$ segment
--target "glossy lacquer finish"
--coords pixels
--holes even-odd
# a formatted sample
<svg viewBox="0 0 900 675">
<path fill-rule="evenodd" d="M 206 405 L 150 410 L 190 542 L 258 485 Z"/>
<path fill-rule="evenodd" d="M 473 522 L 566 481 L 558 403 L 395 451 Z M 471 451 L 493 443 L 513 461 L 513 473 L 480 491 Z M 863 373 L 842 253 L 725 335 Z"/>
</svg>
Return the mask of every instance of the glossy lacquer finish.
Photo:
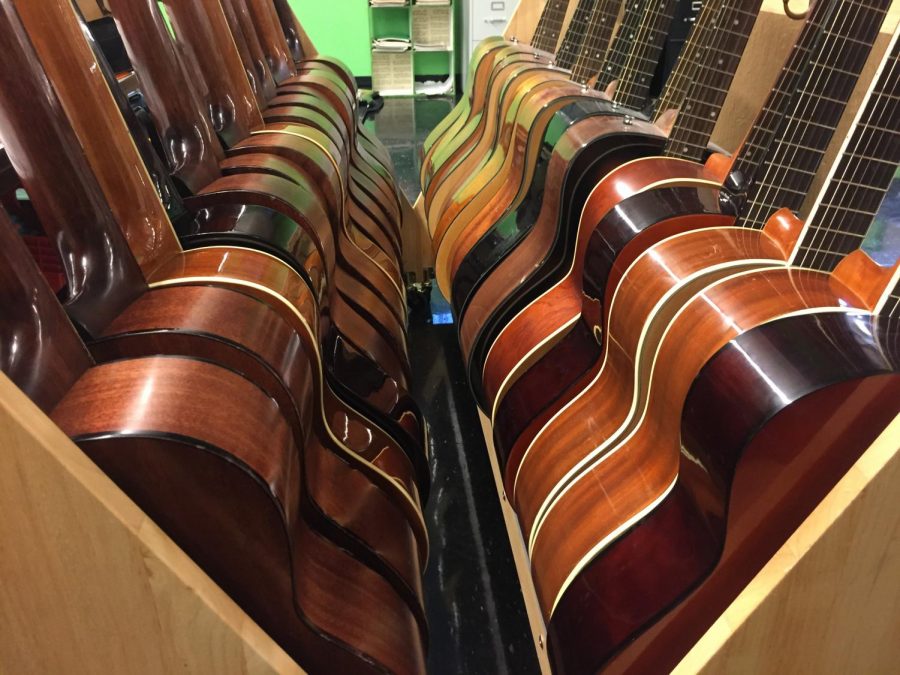
<svg viewBox="0 0 900 675">
<path fill-rule="evenodd" d="M 302 471 L 290 431 L 273 400 L 239 375 L 208 363 L 179 358 L 156 357 L 124 360 L 96 367 L 82 378 L 53 412 L 53 419 L 193 557 L 308 669 L 342 668 L 352 672 L 378 672 L 386 667 L 407 673 L 422 673 L 422 653 L 416 647 L 417 624 L 386 581 L 323 538 L 314 528 L 319 516 L 304 496 Z M 376 608 L 392 619 L 375 627 L 368 619 Z M 257 440 L 264 434 L 268 442 L 262 447 Z M 146 406 L 148 391 L 155 405 Z"/>
<path fill-rule="evenodd" d="M 387 487 L 381 477 L 335 443 L 329 443 L 316 413 L 311 371 L 313 365 L 299 338 L 286 322 L 263 303 L 239 292 L 206 286 L 153 289 L 125 311 L 90 348 L 98 362 L 150 354 L 199 355 L 249 378 L 277 403 L 297 438 L 298 446 L 307 448 L 301 458 L 310 481 L 309 496 L 331 523 L 329 538 L 352 552 L 385 577 L 402 596 L 425 629 L 421 609 L 420 569 L 415 537 L 403 517 L 382 491 Z M 383 448 L 370 445 L 367 430 L 354 420 L 348 420 L 342 444 L 358 449 L 357 456 L 373 461 Z M 364 503 L 367 514 L 363 519 L 353 512 Z M 382 465 L 396 473 L 405 467 Z M 345 489 L 355 496 L 348 501 Z"/>
<path fill-rule="evenodd" d="M 613 167 L 634 157 L 658 151 L 662 141 L 658 135 L 642 133 L 640 129 L 630 131 L 620 121 L 596 119 L 610 114 L 609 103 L 581 101 L 559 111 L 548 128 L 541 163 L 535 171 L 535 178 L 520 205 L 508 211 L 472 246 L 460 263 L 453 280 L 453 304 L 460 318 L 460 340 L 473 376 L 495 334 L 527 297 L 540 287 L 538 280 L 549 276 L 570 254 L 578 230 L 566 224 L 577 218 L 590 191 Z"/>
<path fill-rule="evenodd" d="M 179 40 L 183 55 L 183 63 L 195 63 L 204 84 L 205 103 L 208 116 L 216 132 L 229 146 L 246 137 L 252 129 L 264 125 L 256 99 L 240 58 L 238 42 L 230 33 L 227 20 L 220 3 L 204 0 L 199 2 L 163 2 Z M 215 51 L 199 47 L 203 45 L 214 44 L 218 35 L 223 47 Z"/>
<path fill-rule="evenodd" d="M 822 273 L 782 268 L 768 271 L 745 272 L 713 284 L 689 302 L 669 326 L 656 353 L 654 371 L 639 423 L 628 437 L 595 458 L 556 500 L 530 538 L 533 568 L 544 613 L 550 616 L 574 576 L 598 554 L 600 548 L 626 523 L 630 523 L 667 493 L 678 475 L 679 427 L 684 401 L 691 384 L 705 362 L 728 341 L 752 327 L 794 313 L 820 309 L 824 311 L 846 311 L 858 302 L 847 289 Z M 597 494 L 605 495 L 598 503 Z"/>
<path fill-rule="evenodd" d="M 219 176 L 217 163 L 224 155 L 211 124 L 203 113 L 203 103 L 184 68 L 155 2 L 148 0 L 129 1 L 113 0 L 109 6 L 115 17 L 129 57 L 137 72 L 141 74 L 142 90 L 152 111 L 171 172 L 193 193 Z M 146 38 L 138 41 L 130 36 L 142 35 Z"/>
<path fill-rule="evenodd" d="M 0 71 L 0 138 L 12 165 L 29 195 L 45 230 L 59 251 L 67 282 L 66 307 L 72 318 L 90 333 L 98 332 L 123 308 L 146 288 L 142 276 L 121 236 L 111 237 L 110 232 L 119 232 L 98 184 L 90 177 L 90 169 L 71 129 L 61 121 L 63 112 L 46 79 L 34 66 L 34 56 L 28 38 L 15 16 L 15 8 L 9 3 L 4 3 L 0 39 L 5 65 Z M 53 198 L 56 190 L 64 190 L 71 197 L 64 201 Z"/>
<path fill-rule="evenodd" d="M 634 256 L 665 236 L 690 227 L 690 220 L 679 219 L 676 229 L 665 227 L 646 227 L 639 234 L 633 230 L 630 221 L 623 219 L 614 223 L 610 233 L 606 233 L 605 217 L 621 200 L 644 190 L 648 179 L 634 180 L 622 167 L 608 174 L 590 194 L 581 213 L 575 243 L 565 263 L 559 266 L 557 273 L 548 275 L 534 285 L 528 283 L 524 287 L 532 297 L 497 334 L 484 358 L 481 380 L 484 391 L 484 401 L 488 410 L 494 410 L 505 392 L 534 360 L 561 338 L 567 325 L 577 319 L 582 303 L 581 293 L 585 258 L 592 240 L 600 236 L 613 244 L 612 259 L 630 243 Z M 680 175 L 672 171 L 668 163 L 648 181 L 657 185 L 670 180 L 672 185 L 693 183 L 717 186 L 718 182 L 707 180 L 703 166 L 682 160 Z M 640 160 L 651 173 L 657 166 L 655 159 Z M 607 118 L 607 124 L 615 124 L 615 118 Z M 473 361 L 470 365 L 470 370 L 479 365 Z"/>
<path fill-rule="evenodd" d="M 132 175 L 121 166 L 141 167 L 132 145 L 126 140 L 116 144 L 116 151 L 102 157 L 106 160 L 98 166 L 104 173 L 103 178 L 111 181 L 114 176 L 127 184 L 121 193 L 104 188 L 105 197 L 116 209 L 125 207 L 119 200 L 135 191 L 140 192 L 131 209 L 143 220 L 144 228 L 135 232 L 124 230 L 132 250 L 143 251 L 139 244 L 146 240 L 171 243 L 172 254 L 162 265 L 144 270 L 154 284 L 182 285 L 215 284 L 243 291 L 253 292 L 286 318 L 307 343 L 309 353 L 316 352 L 317 320 L 316 300 L 305 283 L 287 266 L 272 257 L 251 250 L 222 248 L 182 252 L 164 215 L 157 221 L 152 209 L 144 211 L 134 207 L 156 200 L 149 179 L 137 184 L 127 181 Z M 91 71 L 75 69 L 69 78 L 55 84 L 71 99 L 80 96 L 77 116 L 71 118 L 80 128 L 80 138 L 90 157 L 101 156 L 100 147 L 109 143 L 109 138 L 128 139 L 121 118 L 103 117 L 106 108 L 99 106 L 105 82 L 91 88 L 83 76 Z M 344 429 L 346 416 L 362 420 L 356 412 L 339 404 L 324 384 L 321 371 L 316 369 L 316 387 L 325 421 L 336 430 Z M 420 534 L 420 543 L 425 541 L 421 515 L 416 505 L 416 491 L 414 485 L 394 496 Z M 66 35 L 67 21 L 65 11 L 44 13 L 37 22 L 38 26 L 51 28 L 57 36 Z M 87 117 L 109 121 L 111 133 L 101 138 L 87 123 Z M 83 57 L 84 43 L 73 38 L 65 63 Z M 41 53 L 41 58 L 48 62 L 61 61 L 59 49 Z M 394 490 L 411 484 L 408 472 L 397 477 Z M 53 5 L 29 6 L 29 10 L 54 9 Z M 392 444 L 387 454 L 395 452 Z M 327 408 L 337 417 L 328 414 Z M 336 434 L 333 442 L 339 442 Z"/>
<path fill-rule="evenodd" d="M 0 271 L 0 369 L 45 412 L 49 412 L 78 378 L 92 365 L 91 358 L 30 255 L 28 250 L 4 211 L 0 210 L 0 247 L 4 258 Z"/>
<path fill-rule="evenodd" d="M 577 477 L 583 468 L 635 428 L 646 401 L 656 349 L 666 329 L 683 303 L 701 289 L 722 278 L 747 269 L 783 264 L 783 253 L 772 240 L 756 231 L 720 228 L 706 236 L 691 233 L 664 241 L 639 259 L 628 271 L 610 305 L 610 320 L 606 326 L 606 349 L 601 353 L 595 346 L 590 352 L 595 358 L 568 396 L 564 396 L 541 417 L 544 424 L 537 434 L 514 445 L 507 459 L 505 475 L 525 533 L 529 535 L 550 506 Z M 691 214 L 691 218 L 714 226 L 723 220 L 719 214 L 711 213 L 705 216 Z M 573 420 L 592 419 L 591 425 L 574 424 Z"/>
<path fill-rule="evenodd" d="M 295 220 L 315 237 L 328 270 L 333 270 L 334 250 L 329 222 L 316 217 L 315 200 L 324 196 L 329 204 L 332 215 L 340 213 L 344 190 L 336 173 L 334 158 L 340 154 L 327 137 L 316 138 L 316 130 L 305 129 L 302 138 L 288 127 L 289 135 L 259 135 L 237 143 L 231 152 L 241 155 L 241 159 L 227 160 L 220 165 L 232 175 L 199 188 L 198 198 L 188 201 L 194 210 L 228 207 L 240 204 L 249 204 L 278 210 Z M 384 331 L 397 347 L 384 349 L 370 339 L 374 334 L 369 326 L 356 321 L 354 330 L 347 322 L 355 319 L 336 305 L 332 308 L 337 326 L 352 335 L 357 348 L 370 354 L 374 363 L 381 361 L 392 377 L 405 386 L 408 368 L 402 363 L 403 349 L 402 330 L 395 324 Z M 148 52 L 165 51 L 168 45 L 158 44 L 152 49 L 146 45 L 148 41 L 168 40 L 168 34 L 148 33 L 136 35 L 130 32 L 126 36 L 141 49 Z M 209 232 L 203 239 L 205 244 L 225 243 L 236 244 L 242 241 L 241 231 L 226 234 Z M 276 168 L 277 159 L 247 158 L 244 153 L 258 153 L 267 151 L 277 152 L 296 166 L 292 167 L 282 163 Z M 278 242 L 261 240 L 256 237 L 246 237 L 242 243 L 269 251 L 278 248 Z M 410 402 L 406 396 L 406 402 L 395 421 L 405 427 L 409 426 Z M 208 39 L 216 27 L 210 24 L 208 31 L 182 32 L 196 41 Z M 170 89 L 161 104 L 169 104 L 178 98 L 179 92 Z M 412 429 L 412 442 L 417 443 L 421 440 L 421 422 Z M 156 11 L 153 7 L 131 7 L 131 13 Z M 281 257 L 291 263 L 292 251 L 280 250 Z M 368 379 L 384 378 L 370 365 L 371 374 Z M 422 487 L 427 486 L 427 475 L 420 470 Z M 227 79 L 219 79 L 219 89 L 230 85 Z M 318 187 L 326 188 L 330 183 L 333 189 L 319 194 Z M 218 26 L 219 33 L 225 28 L 223 14 Z M 352 289 L 345 289 L 345 296 L 358 295 Z M 290 178 L 296 185 L 289 185 L 287 174 L 292 172 Z M 309 182 L 304 182 L 300 172 L 309 177 Z M 193 239 L 194 246 L 201 242 L 196 235 Z M 253 175 L 252 168 L 257 170 L 261 175 Z M 392 406 L 382 413 L 392 413 Z M 222 45 L 229 44 L 223 36 Z M 220 224 L 229 221 L 220 219 Z"/>
<path fill-rule="evenodd" d="M 608 324 L 613 299 L 620 289 L 619 278 L 638 260 L 646 262 L 647 254 L 642 251 L 599 246 L 589 249 L 583 276 L 580 303 L 563 303 L 560 308 L 563 317 L 549 316 L 548 321 L 563 320 L 567 314 L 574 317 L 565 326 L 565 334 L 535 356 L 521 376 L 507 388 L 494 413 L 496 446 L 502 462 L 512 460 L 506 471 L 515 472 L 517 460 L 547 422 L 590 385 L 596 373 L 594 368 L 604 356 L 610 333 Z M 639 194 L 624 200 L 614 213 L 615 222 L 625 231 L 629 223 L 639 222 L 658 228 L 653 234 L 659 238 L 687 230 L 732 225 L 734 220 L 730 203 L 721 199 L 723 192 L 712 188 L 668 187 Z M 697 257 L 682 266 L 692 274 L 697 263 L 732 263 L 726 254 L 721 260 L 694 237 L 685 235 L 675 246 L 694 245 L 691 254 Z M 746 250 L 782 260 L 788 255 L 772 241 L 761 250 L 756 243 Z M 607 279 L 612 268 L 618 269 L 617 276 L 604 295 L 595 292 L 599 279 Z M 661 283 L 667 286 L 675 277 L 665 272 Z M 726 232 L 732 240 L 738 234 Z"/>
<path fill-rule="evenodd" d="M 900 328 L 895 320 L 842 312 L 782 318 L 748 330 L 721 348 L 699 372 L 688 392 L 681 424 L 681 449 L 677 482 L 661 504 L 579 576 L 557 607 L 548 627 L 551 657 L 559 672 L 583 672 L 596 669 L 627 639 L 656 620 L 646 632 L 620 651 L 610 666 L 617 672 L 663 672 L 672 668 L 898 412 L 900 396 Z M 677 603 L 661 618 L 659 613 Z"/>
<path fill-rule="evenodd" d="M 435 155 L 435 162 L 441 162 L 424 192 L 426 215 L 438 245 L 450 221 L 458 214 L 461 206 L 453 205 L 453 201 L 462 187 L 480 170 L 490 166 L 490 155 L 503 151 L 511 136 L 513 122 L 523 99 L 539 84 L 553 81 L 566 82 L 566 72 L 527 62 L 512 62 L 497 73 L 493 83 L 496 90 L 479 116 L 477 126 L 465 135 L 460 134 L 458 142 L 445 144 Z M 448 213 L 443 212 L 448 206 L 453 210 Z"/>
</svg>

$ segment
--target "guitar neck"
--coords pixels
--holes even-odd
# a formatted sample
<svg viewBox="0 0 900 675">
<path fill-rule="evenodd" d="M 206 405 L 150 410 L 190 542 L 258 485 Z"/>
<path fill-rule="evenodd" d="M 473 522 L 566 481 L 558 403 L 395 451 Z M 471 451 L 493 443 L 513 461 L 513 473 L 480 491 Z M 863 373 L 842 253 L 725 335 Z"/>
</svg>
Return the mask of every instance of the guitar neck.
<svg viewBox="0 0 900 675">
<path fill-rule="evenodd" d="M 861 246 L 893 179 L 900 157 L 900 67 L 898 63 L 898 45 L 895 33 L 880 72 L 862 105 L 851 130 L 812 209 L 792 260 L 797 265 L 827 272 L 833 271 L 844 257 Z M 900 223 L 887 225 L 895 231 Z M 896 257 L 897 251 L 887 251 L 889 256 Z"/>
<path fill-rule="evenodd" d="M 550 53 L 555 53 L 570 0 L 547 0 L 533 38 L 532 45 L 535 49 Z"/>
<path fill-rule="evenodd" d="M 574 13 L 559 47 L 556 53 L 556 65 L 564 69 L 571 69 L 584 43 L 590 19 L 598 0 L 578 0 Z"/>
<path fill-rule="evenodd" d="M 748 201 L 741 217 L 741 223 L 746 227 L 762 228 L 773 213 L 781 207 L 798 211 L 802 205 L 884 20 L 889 0 L 871 0 L 864 2 L 840 0 L 822 25 L 821 33 L 809 53 L 809 72 L 797 82 L 785 114 L 778 123 L 766 128 L 771 139 L 757 178 L 750 172 Z M 787 92 L 783 76 L 776 87 L 776 96 Z M 760 141 L 754 140 L 753 152 L 758 152 Z M 745 148 L 741 153 L 743 159 L 751 149 Z M 737 167 L 743 172 L 743 162 Z"/>
<path fill-rule="evenodd" d="M 709 142 L 748 40 L 756 21 L 762 0 L 731 0 L 720 5 L 718 11 L 706 9 L 716 6 L 712 2 L 706 5 L 678 64 L 678 80 L 669 84 L 657 110 L 661 113 L 670 108 L 677 108 L 679 112 L 665 149 L 664 155 L 699 161 L 705 156 Z"/>
<path fill-rule="evenodd" d="M 667 110 L 678 108 L 686 95 L 694 72 L 697 65 L 712 44 L 715 38 L 712 29 L 720 13 L 720 5 L 714 2 L 704 2 L 700 12 L 694 23 L 687 40 L 682 49 L 674 68 L 667 81 L 657 105 L 657 114 L 661 113 Z"/>
<path fill-rule="evenodd" d="M 600 69 L 596 84 L 596 90 L 605 90 L 611 83 L 619 78 L 624 67 L 650 0 L 631 0 L 625 2 L 625 11 L 621 22 Z"/>
<path fill-rule="evenodd" d="M 658 0 L 648 10 L 637 34 L 629 55 L 621 74 L 614 98 L 615 102 L 627 108 L 640 109 L 644 107 L 649 96 L 650 86 L 657 67 L 664 43 L 674 16 L 676 0 Z"/>
<path fill-rule="evenodd" d="M 612 36 L 613 29 L 621 3 L 617 0 L 598 0 L 591 14 L 582 47 L 572 70 L 572 81 L 585 85 L 599 73 Z"/>
</svg>

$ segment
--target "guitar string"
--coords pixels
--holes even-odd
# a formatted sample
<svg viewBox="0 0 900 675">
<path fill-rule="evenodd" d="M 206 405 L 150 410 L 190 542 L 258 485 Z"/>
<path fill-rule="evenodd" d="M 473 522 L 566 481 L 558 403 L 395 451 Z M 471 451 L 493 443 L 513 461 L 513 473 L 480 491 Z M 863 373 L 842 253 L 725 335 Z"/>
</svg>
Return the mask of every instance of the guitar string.
<svg viewBox="0 0 900 675">
<path fill-rule="evenodd" d="M 655 0 L 654 8 L 650 20 L 642 24 L 643 31 L 633 48 L 629 62 L 630 69 L 628 78 L 622 76 L 615 98 L 623 106 L 638 110 L 646 103 L 646 96 L 637 92 L 641 91 L 648 91 L 653 75 L 648 68 L 648 64 L 652 64 L 655 71 L 655 65 L 662 50 L 662 46 L 658 34 L 668 32 L 660 29 L 667 23 L 671 24 L 674 7 L 674 0 Z"/>
<path fill-rule="evenodd" d="M 646 4 L 643 17 L 636 31 L 627 56 L 618 78 L 618 83 L 614 97 L 614 101 L 620 105 L 628 107 L 625 100 L 628 96 L 631 83 L 635 80 L 637 71 L 636 61 L 639 55 L 643 55 L 645 51 L 645 45 L 649 37 L 649 28 L 658 14 L 658 2 L 666 2 L 666 0 L 651 0 Z"/>
<path fill-rule="evenodd" d="M 816 61 L 813 80 L 802 85 L 788 109 L 786 115 L 779 124 L 778 137 L 765 156 L 766 167 L 743 220 L 746 225 L 756 228 L 764 227 L 768 215 L 784 204 L 777 203 L 786 200 L 785 192 L 795 193 L 796 189 L 787 187 L 791 173 L 796 171 L 796 156 L 800 146 L 797 142 L 802 127 L 810 121 L 810 106 L 815 106 L 813 94 L 823 87 L 831 69 L 830 64 L 847 29 L 847 19 L 853 22 L 855 17 L 865 14 L 852 12 L 851 2 L 838 2 L 839 6 L 833 11 L 821 28 L 820 43 L 811 52 L 806 62 L 806 69 Z"/>
<path fill-rule="evenodd" d="M 699 54 L 691 82 L 687 84 L 681 100 L 671 104 L 679 110 L 664 152 L 665 156 L 673 156 L 679 144 L 685 146 L 694 144 L 685 137 L 693 130 L 693 126 L 703 119 L 695 112 L 712 94 L 715 80 L 712 76 L 713 71 L 711 61 L 729 45 L 727 33 L 723 31 L 716 31 L 716 27 L 728 22 L 730 8 L 728 3 L 722 3 L 720 12 L 710 20 L 706 32 L 714 36 L 707 47 L 698 47 Z M 702 152 L 707 148 L 704 142 Z M 714 81 L 710 82 L 711 77 Z"/>
<path fill-rule="evenodd" d="M 619 3 L 615 0 L 600 0 L 595 7 L 591 17 L 587 31 L 591 41 L 590 44 L 585 44 L 573 71 L 573 82 L 586 86 L 592 76 L 599 72 L 602 59 L 609 48 L 612 35 L 611 10 Z"/>
<path fill-rule="evenodd" d="M 778 135 L 770 149 L 765 160 L 767 164 L 754 197 L 751 201 L 745 222 L 752 227 L 763 227 L 769 214 L 776 208 L 775 204 L 782 201 L 780 194 L 787 183 L 791 172 L 797 169 L 792 165 L 796 162 L 796 143 L 799 127 L 809 121 L 805 115 L 812 99 L 810 94 L 817 91 L 823 82 L 823 74 L 827 73 L 838 37 L 846 26 L 829 34 L 828 30 L 838 19 L 847 20 L 847 11 L 843 15 L 838 7 L 831 16 L 832 22 L 822 25 L 819 45 L 811 51 L 806 64 L 819 63 L 813 70 L 814 78 L 802 85 L 789 105 L 786 115 L 781 123 Z M 795 151 L 794 156 L 789 157 L 785 156 L 792 146 Z M 850 9 L 849 5 L 845 5 L 842 9 Z"/>
<path fill-rule="evenodd" d="M 808 71 L 808 63 L 819 39 L 824 24 L 835 4 L 829 0 L 821 0 L 813 8 L 792 48 L 768 98 L 763 105 L 750 130 L 743 141 L 733 164 L 733 169 L 742 173 L 751 187 L 751 196 L 755 187 L 757 173 L 765 167 L 769 147 L 782 121 L 788 112 L 793 95 L 792 90 L 804 71 Z M 742 211 L 739 220 L 744 224 L 750 206 L 749 201 Z"/>
<path fill-rule="evenodd" d="M 610 49 L 598 76 L 595 88 L 599 90 L 603 90 L 620 76 L 631 47 L 635 34 L 638 29 L 649 0 L 625 0 L 626 4 L 625 15 L 613 40 Z"/>
<path fill-rule="evenodd" d="M 635 108 L 639 106 L 632 101 L 638 97 L 635 92 L 640 77 L 646 77 L 646 71 L 643 67 L 653 50 L 655 27 L 663 16 L 663 9 L 668 0 L 652 0 L 653 4 L 649 10 L 631 50 L 625 71 L 622 76 L 615 97 L 618 102 L 625 107 Z"/>
<path fill-rule="evenodd" d="M 846 151 L 838 160 L 838 169 L 824 192 L 822 202 L 816 214 L 811 217 L 809 241 L 804 243 L 805 249 L 801 263 L 828 272 L 836 252 L 844 255 L 849 244 L 858 243 L 859 238 L 844 230 L 825 226 L 833 224 L 827 218 L 834 218 L 838 215 L 834 211 L 847 209 L 860 210 L 861 189 L 886 193 L 887 186 L 875 185 L 881 176 L 872 174 L 872 169 L 865 175 L 857 175 L 865 167 L 861 157 L 876 157 L 879 149 L 884 150 L 886 156 L 890 146 L 883 137 L 883 133 L 896 134 L 900 131 L 896 125 L 897 113 L 896 98 L 886 97 L 887 87 L 895 79 L 896 55 L 888 55 L 888 60 L 878 82 L 873 82 L 873 89 L 867 107 L 852 133 L 851 142 Z M 867 208 L 865 218 L 859 218 L 859 213 L 844 216 L 854 220 L 874 220 L 874 215 L 869 219 Z M 850 181 L 849 189 L 841 187 L 849 184 L 844 181 Z"/>
<path fill-rule="evenodd" d="M 592 14 L 598 0 L 578 0 L 575 12 L 558 50 L 556 56 L 556 64 L 562 68 L 572 69 L 576 60 L 583 50 L 588 40 L 588 23 L 587 18 Z"/>
<path fill-rule="evenodd" d="M 672 142 L 667 151 L 677 151 L 679 142 L 696 150 L 690 158 L 698 161 L 702 159 L 714 130 L 751 32 L 755 26 L 762 0 L 751 3 L 752 9 L 742 9 L 733 3 L 725 17 L 725 21 L 717 21 L 718 26 L 725 24 L 739 27 L 739 31 L 733 31 L 736 37 L 726 40 L 726 46 L 719 49 L 716 55 L 712 55 L 706 60 L 709 65 L 698 76 L 689 89 L 690 101 L 685 102 L 684 107 L 687 114 L 680 122 L 676 119 Z M 698 130 L 688 123 L 692 114 L 699 122 L 704 126 Z M 720 31 L 722 35 L 731 35 L 732 31 Z M 702 92 L 698 96 L 693 92 Z"/>
<path fill-rule="evenodd" d="M 801 98 L 801 104 L 805 103 L 805 107 L 790 121 L 793 126 L 792 144 L 787 146 L 791 152 L 789 157 L 780 162 L 785 168 L 775 171 L 779 179 L 771 183 L 770 196 L 764 201 L 765 212 L 760 220 L 765 220 L 767 215 L 780 206 L 780 186 L 788 184 L 796 186 L 795 179 L 799 176 L 798 157 L 805 153 L 811 158 L 812 153 L 824 154 L 826 147 L 814 148 L 811 141 L 809 146 L 799 142 L 813 122 L 810 107 L 818 107 L 816 99 L 839 90 L 835 81 L 841 73 L 835 61 L 840 62 L 840 55 L 849 53 L 847 49 L 841 50 L 841 42 L 849 42 L 848 37 L 852 34 L 859 35 L 867 28 L 874 29 L 877 36 L 877 26 L 870 25 L 869 20 L 877 20 L 878 16 L 877 8 L 869 12 L 853 13 L 850 27 L 844 26 L 833 34 L 834 40 L 830 50 L 822 62 L 824 67 L 820 69 L 820 80 L 826 80 L 820 87 L 806 90 Z M 833 136 L 834 129 L 840 121 L 843 112 L 834 114 L 833 124 L 828 124 Z M 841 9 L 852 9 L 850 2 Z M 866 60 L 860 55 L 859 61 Z M 813 59 L 818 64 L 819 58 Z M 841 107 L 847 107 L 845 102 Z M 783 171 L 784 177 L 779 176 Z"/>
</svg>

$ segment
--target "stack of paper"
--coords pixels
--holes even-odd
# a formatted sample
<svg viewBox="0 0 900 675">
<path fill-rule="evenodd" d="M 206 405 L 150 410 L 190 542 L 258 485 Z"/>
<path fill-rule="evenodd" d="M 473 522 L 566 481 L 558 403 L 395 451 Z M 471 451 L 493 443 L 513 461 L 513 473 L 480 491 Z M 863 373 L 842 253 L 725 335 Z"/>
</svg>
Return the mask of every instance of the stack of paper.
<svg viewBox="0 0 900 675">
<path fill-rule="evenodd" d="M 374 7 L 402 7 L 409 5 L 408 0 L 370 0 L 370 5 Z"/>
<path fill-rule="evenodd" d="M 406 38 L 398 38 L 387 37 L 383 38 L 377 38 L 372 41 L 372 48 L 374 51 L 385 52 L 401 52 L 408 51 L 412 46 L 410 40 Z"/>
<path fill-rule="evenodd" d="M 417 51 L 449 51 L 451 42 L 451 14 L 452 10 L 449 6 L 433 8 L 424 6 L 420 1 L 413 10 L 412 40 Z"/>
<path fill-rule="evenodd" d="M 452 2 L 449 0 L 415 0 L 416 5 L 431 6 L 449 6 Z"/>
<path fill-rule="evenodd" d="M 414 87 L 415 93 L 428 96 L 433 96 L 447 94 L 451 89 L 453 85 L 452 78 L 448 77 L 445 81 L 437 81 L 415 82 Z"/>
</svg>

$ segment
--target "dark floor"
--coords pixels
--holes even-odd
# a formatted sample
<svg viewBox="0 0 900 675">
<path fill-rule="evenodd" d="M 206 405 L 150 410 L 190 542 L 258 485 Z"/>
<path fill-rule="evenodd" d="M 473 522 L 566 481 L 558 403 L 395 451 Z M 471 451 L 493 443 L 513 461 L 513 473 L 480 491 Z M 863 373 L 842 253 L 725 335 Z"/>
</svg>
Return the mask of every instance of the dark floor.
<svg viewBox="0 0 900 675">
<path fill-rule="evenodd" d="M 434 325 L 431 314 L 440 315 L 446 306 L 441 297 L 433 297 L 431 307 L 410 321 L 409 338 L 414 394 L 430 424 L 432 437 L 431 460 L 433 483 L 426 515 L 430 533 L 431 555 L 424 582 L 426 608 L 431 636 L 428 663 L 430 675 L 531 674 L 539 671 L 524 605 L 476 409 L 466 383 L 454 325 Z M 419 193 L 419 148 L 426 135 L 450 109 L 451 102 L 446 99 L 389 99 L 371 124 L 391 154 L 401 188 L 412 202 Z"/>
</svg>

